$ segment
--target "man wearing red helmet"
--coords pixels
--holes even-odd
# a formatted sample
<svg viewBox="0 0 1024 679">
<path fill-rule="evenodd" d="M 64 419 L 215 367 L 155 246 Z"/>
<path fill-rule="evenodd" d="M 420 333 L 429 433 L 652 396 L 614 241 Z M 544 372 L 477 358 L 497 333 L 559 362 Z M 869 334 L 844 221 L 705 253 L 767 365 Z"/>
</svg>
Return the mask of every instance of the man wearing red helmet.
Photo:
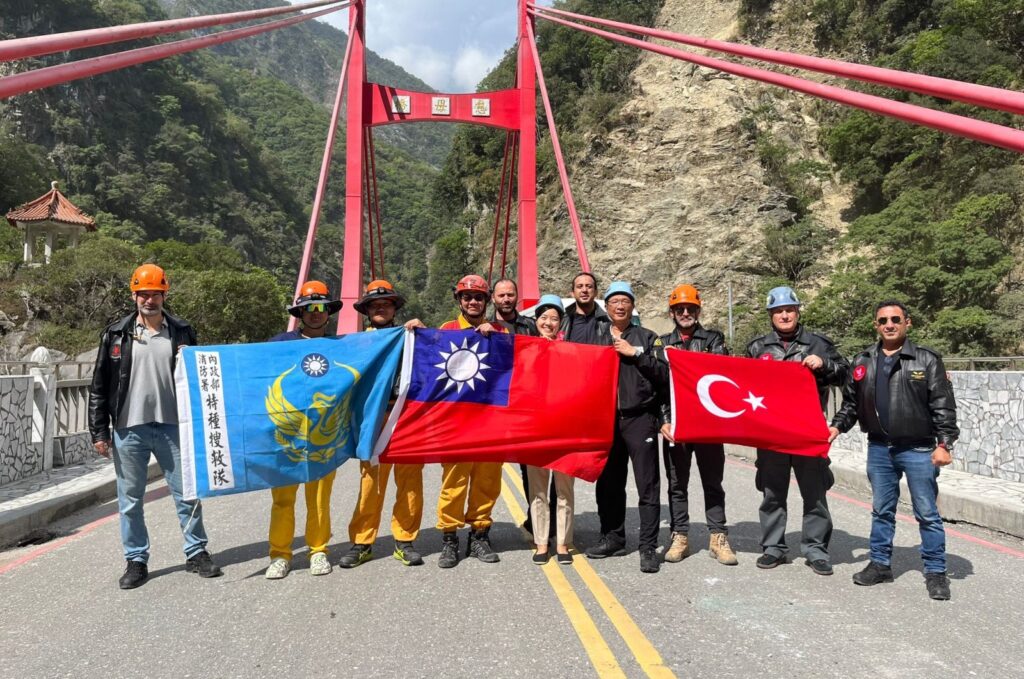
<svg viewBox="0 0 1024 679">
<path fill-rule="evenodd" d="M 338 560 L 341 567 L 353 568 L 372 559 L 372 547 L 378 531 L 389 477 L 393 467 L 396 490 L 391 526 L 395 543 L 394 558 L 408 566 L 423 564 L 423 560 L 414 545 L 421 523 L 423 507 L 423 464 L 376 464 L 364 461 L 360 463 L 360 489 L 355 509 L 349 525 L 350 550 Z M 406 302 L 387 280 L 374 280 L 367 285 L 364 296 L 353 305 L 356 310 L 367 317 L 370 331 L 394 327 L 396 313 Z M 397 396 L 397 379 L 392 393 L 391 406 Z"/>
<path fill-rule="evenodd" d="M 723 487 L 725 459 L 724 446 L 720 444 L 695 444 L 672 441 L 671 404 L 663 403 L 661 433 L 665 440 L 663 455 L 669 487 L 669 504 L 671 528 L 671 543 L 664 556 L 665 562 L 679 562 L 689 555 L 689 540 L 688 485 L 692 458 L 696 458 L 704 496 L 706 522 L 710 535 L 709 551 L 711 555 L 724 565 L 736 565 L 738 561 L 728 541 L 725 511 L 725 493 Z M 664 346 L 690 351 L 729 355 L 721 332 L 704 328 L 699 321 L 703 303 L 699 291 L 692 285 L 684 284 L 676 287 L 669 296 L 669 311 L 676 328 L 660 338 Z"/>
<path fill-rule="evenodd" d="M 442 485 L 438 502 L 438 528 L 443 534 L 442 550 L 438 560 L 438 567 L 449 568 L 457 566 L 459 547 L 457 530 L 468 523 L 471 529 L 465 556 L 472 556 L 487 564 L 501 560 L 490 546 L 489 533 L 492 522 L 491 512 L 501 489 L 501 463 L 442 463 Z M 490 291 L 487 282 L 479 275 L 468 275 L 459 280 L 453 292 L 460 308 L 459 317 L 440 326 L 442 330 L 475 329 L 485 335 L 492 332 L 507 333 L 505 327 L 486 322 L 486 309 Z"/>
<path fill-rule="evenodd" d="M 333 570 L 327 555 L 327 545 L 331 536 L 330 501 L 336 470 L 321 478 L 304 484 L 304 489 L 307 512 L 305 538 L 309 551 L 311 575 L 327 575 Z M 270 562 L 265 574 L 265 578 L 273 580 L 285 578 L 291 569 L 292 547 L 295 530 L 295 506 L 298 489 L 298 484 L 271 489 L 272 503 L 269 532 Z M 268 341 L 284 341 L 324 337 L 331 316 L 341 309 L 342 301 L 331 299 L 327 285 L 319 280 L 310 280 L 303 284 L 293 305 L 288 308 L 289 314 L 300 319 L 299 328 L 275 336 Z"/>
<path fill-rule="evenodd" d="M 102 334 L 90 390 L 89 407 L 90 432 L 96 452 L 105 457 L 113 455 L 126 570 L 118 582 L 121 589 L 131 589 L 143 585 L 148 578 L 149 539 L 143 512 L 150 455 L 155 457 L 163 472 L 175 505 L 184 539 L 187 572 L 194 572 L 203 577 L 215 577 L 222 574 L 206 550 L 208 540 L 203 524 L 202 506 L 198 500 L 183 500 L 177 407 L 173 375 L 178 352 L 182 347 L 197 344 L 196 333 L 190 324 L 167 313 L 163 306 L 169 286 L 164 269 L 151 263 L 137 267 L 131 278 L 130 289 L 137 310 L 105 328 Z"/>
</svg>

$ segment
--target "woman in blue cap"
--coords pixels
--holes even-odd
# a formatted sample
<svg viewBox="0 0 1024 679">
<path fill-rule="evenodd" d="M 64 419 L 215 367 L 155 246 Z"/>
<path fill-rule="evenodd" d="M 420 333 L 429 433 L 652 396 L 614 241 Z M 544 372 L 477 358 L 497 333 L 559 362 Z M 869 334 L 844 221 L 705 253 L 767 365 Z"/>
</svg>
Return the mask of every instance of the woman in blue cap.
<svg viewBox="0 0 1024 679">
<path fill-rule="evenodd" d="M 531 520 L 534 531 L 536 551 L 532 561 L 541 566 L 550 559 L 548 539 L 551 514 L 548 495 L 549 481 L 552 471 L 546 468 L 530 465 L 527 469 Z M 554 486 L 557 499 L 556 522 L 556 551 L 558 564 L 571 564 L 573 559 L 567 548 L 572 540 L 574 477 L 555 471 L 554 476 Z M 561 299 L 556 295 L 541 296 L 535 311 L 537 329 L 542 337 L 552 340 L 562 340 L 560 326 L 565 312 Z"/>
</svg>

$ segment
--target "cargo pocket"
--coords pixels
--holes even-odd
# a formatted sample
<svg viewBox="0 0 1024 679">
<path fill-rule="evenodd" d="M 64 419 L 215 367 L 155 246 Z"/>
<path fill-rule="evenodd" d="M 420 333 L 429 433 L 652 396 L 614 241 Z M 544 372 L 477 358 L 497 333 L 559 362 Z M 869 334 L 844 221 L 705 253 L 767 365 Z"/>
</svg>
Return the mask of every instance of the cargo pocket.
<svg viewBox="0 0 1024 679">
<path fill-rule="evenodd" d="M 763 470 L 761 466 L 760 460 L 755 462 L 756 469 L 755 476 L 755 486 L 756 490 L 763 493 L 764 491 Z"/>
</svg>

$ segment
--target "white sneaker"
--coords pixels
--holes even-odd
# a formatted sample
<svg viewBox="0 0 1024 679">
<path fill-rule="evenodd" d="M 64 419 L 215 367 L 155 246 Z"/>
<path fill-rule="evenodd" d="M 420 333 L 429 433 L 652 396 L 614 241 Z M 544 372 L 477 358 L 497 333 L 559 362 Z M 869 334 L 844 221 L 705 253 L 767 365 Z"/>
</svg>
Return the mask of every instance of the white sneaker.
<svg viewBox="0 0 1024 679">
<path fill-rule="evenodd" d="M 286 577 L 290 570 L 290 561 L 283 558 L 273 558 L 265 573 L 265 578 L 271 580 L 282 579 Z"/>
<path fill-rule="evenodd" d="M 326 554 L 327 553 L 319 552 L 312 555 L 310 559 L 310 573 L 315 576 L 326 575 L 332 572 L 332 567 Z"/>
</svg>

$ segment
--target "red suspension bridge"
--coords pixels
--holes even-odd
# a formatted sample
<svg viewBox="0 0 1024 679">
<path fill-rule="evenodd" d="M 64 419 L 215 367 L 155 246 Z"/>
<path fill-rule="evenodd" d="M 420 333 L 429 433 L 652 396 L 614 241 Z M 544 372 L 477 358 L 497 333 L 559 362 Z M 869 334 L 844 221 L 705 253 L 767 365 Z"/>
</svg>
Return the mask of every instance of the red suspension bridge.
<svg viewBox="0 0 1024 679">
<path fill-rule="evenodd" d="M 536 94 L 539 90 L 581 268 L 590 267 L 538 53 L 534 24 L 538 19 L 680 60 L 1018 152 L 1024 152 L 1024 130 L 829 85 L 772 70 L 698 54 L 653 42 L 658 40 L 785 67 L 806 70 L 1024 116 L 1024 93 L 918 74 L 707 39 L 538 6 L 527 0 L 518 0 L 517 63 L 512 88 L 479 93 L 429 93 L 406 90 L 367 81 L 365 27 L 367 0 L 322 0 L 283 7 L 118 26 L 0 41 L 0 61 L 11 61 L 127 41 L 264 19 L 269 21 L 180 40 L 25 71 L 0 78 L 0 99 L 284 28 L 345 9 L 349 11 L 349 32 L 296 285 L 308 278 L 342 105 L 346 101 L 345 227 L 341 298 L 346 302 L 337 322 L 339 333 L 358 330 L 358 317 L 353 305 L 361 293 L 365 269 L 373 278 L 384 274 L 384 239 L 377 182 L 373 127 L 413 122 L 469 123 L 494 127 L 507 132 L 487 278 L 506 271 L 513 200 L 517 217 L 517 276 L 523 305 L 533 305 L 539 296 L 536 230 Z M 368 261 L 364 261 L 364 241 L 368 246 Z"/>
</svg>

